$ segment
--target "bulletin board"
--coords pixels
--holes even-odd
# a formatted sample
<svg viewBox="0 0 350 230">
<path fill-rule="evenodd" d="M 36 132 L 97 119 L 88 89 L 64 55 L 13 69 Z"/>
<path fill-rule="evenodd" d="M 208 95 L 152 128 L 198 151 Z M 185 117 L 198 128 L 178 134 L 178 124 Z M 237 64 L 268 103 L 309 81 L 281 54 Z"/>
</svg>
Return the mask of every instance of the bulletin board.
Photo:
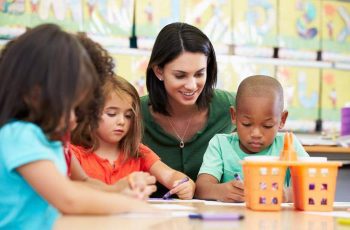
<svg viewBox="0 0 350 230">
<path fill-rule="evenodd" d="M 275 47 L 277 44 L 277 24 L 276 20 L 277 10 L 277 0 L 250 0 L 244 1 L 238 0 L 234 0 L 233 3 L 233 40 L 235 45 L 247 45 L 260 46 Z"/>
<path fill-rule="evenodd" d="M 114 54 L 113 56 L 116 66 L 115 65 L 115 70 L 116 74 L 128 80 L 137 90 L 140 96 L 146 95 L 147 93 L 146 82 L 146 71 L 148 64 L 149 60 L 149 56 L 144 55 L 124 54 Z"/>
<path fill-rule="evenodd" d="M 180 4 L 185 0 L 177 1 L 179 0 L 136 0 L 136 33 L 139 38 L 151 38 L 155 39 L 160 30 L 166 25 L 170 23 L 175 22 L 180 20 L 180 15 L 183 10 L 180 7 L 184 4 Z"/>
<path fill-rule="evenodd" d="M 212 43 L 223 44 L 232 44 L 232 6 L 233 0 L 189 0 L 185 1 L 182 1 L 181 12 L 181 18 L 180 20 L 187 23 L 195 26 L 202 30 L 209 38 Z"/>
<path fill-rule="evenodd" d="M 322 26 L 322 50 L 325 51 L 340 53 L 345 53 L 349 54 L 350 50 L 350 2 L 335 1 L 323 0 L 322 3 L 322 11 L 323 15 Z"/>
<path fill-rule="evenodd" d="M 278 32 L 278 46 L 280 47 L 294 49 L 299 49 L 316 51 L 320 49 L 321 29 L 321 0 L 289 0 L 287 1 L 279 1 L 279 5 Z"/>
<path fill-rule="evenodd" d="M 345 104 L 350 102 L 350 95 L 349 90 L 350 82 L 349 71 L 344 70 L 328 69 L 323 69 L 322 72 L 322 104 L 321 102 L 322 108 L 322 119 L 332 121 L 340 121 L 340 109 L 345 106 Z"/>
<path fill-rule="evenodd" d="M 321 74 L 320 69 L 316 68 L 297 67 L 283 66 L 278 66 L 276 70 L 276 77 L 282 85 L 284 90 L 285 106 L 289 113 L 288 121 L 296 121 L 300 123 L 307 122 L 314 124 L 317 118 L 318 120 L 319 106 L 320 84 Z M 301 124 L 297 129 L 304 126 Z M 314 127 L 309 128 L 314 130 Z"/>
</svg>

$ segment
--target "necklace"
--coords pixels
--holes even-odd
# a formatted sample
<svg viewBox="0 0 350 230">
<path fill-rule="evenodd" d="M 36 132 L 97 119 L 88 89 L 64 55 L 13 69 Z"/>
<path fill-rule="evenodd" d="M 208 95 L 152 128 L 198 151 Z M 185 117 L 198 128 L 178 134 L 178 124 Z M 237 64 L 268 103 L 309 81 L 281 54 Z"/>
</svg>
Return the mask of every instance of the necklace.
<svg viewBox="0 0 350 230">
<path fill-rule="evenodd" d="M 190 123 L 191 123 L 193 116 L 191 116 L 191 117 L 188 121 L 186 128 L 181 138 L 181 136 L 180 136 L 175 128 L 171 119 L 172 118 L 166 117 L 173 130 L 180 142 L 179 145 L 180 148 L 184 148 L 184 139 L 187 133 L 188 128 Z"/>
</svg>

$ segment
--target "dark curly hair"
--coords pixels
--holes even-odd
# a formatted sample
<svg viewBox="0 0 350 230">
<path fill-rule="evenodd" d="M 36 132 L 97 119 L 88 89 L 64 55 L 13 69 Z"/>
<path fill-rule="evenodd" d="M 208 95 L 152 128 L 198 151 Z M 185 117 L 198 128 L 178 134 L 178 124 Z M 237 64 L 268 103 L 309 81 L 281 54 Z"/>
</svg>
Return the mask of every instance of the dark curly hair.
<svg viewBox="0 0 350 230">
<path fill-rule="evenodd" d="M 108 51 L 105 49 L 98 43 L 89 38 L 85 33 L 78 33 L 76 36 L 81 44 L 86 50 L 92 62 L 96 69 L 99 79 L 99 85 L 92 94 L 94 94 L 92 100 L 86 101 L 84 105 L 79 107 L 76 111 L 77 119 L 77 126 L 72 132 L 71 136 L 71 140 L 73 144 L 82 146 L 86 147 L 93 146 L 97 143 L 94 143 L 95 138 L 91 138 L 91 131 L 96 129 L 98 125 L 97 121 L 99 116 L 99 112 L 98 111 L 99 105 L 103 103 L 103 99 L 101 93 L 101 86 L 105 83 L 106 79 L 110 77 L 114 77 L 114 73 L 113 70 L 115 66 L 113 59 L 110 55 Z"/>
</svg>

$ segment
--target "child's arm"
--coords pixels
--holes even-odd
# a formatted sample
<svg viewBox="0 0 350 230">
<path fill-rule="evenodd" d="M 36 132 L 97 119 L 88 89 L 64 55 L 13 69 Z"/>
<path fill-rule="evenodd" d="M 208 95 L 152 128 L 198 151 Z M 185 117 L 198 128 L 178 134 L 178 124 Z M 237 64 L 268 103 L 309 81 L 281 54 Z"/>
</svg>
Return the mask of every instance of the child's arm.
<svg viewBox="0 0 350 230">
<path fill-rule="evenodd" d="M 204 173 L 199 175 L 196 181 L 196 190 L 195 197 L 201 199 L 206 199 L 210 200 L 212 199 L 221 201 L 226 202 L 244 202 L 244 186 L 242 181 L 238 180 L 234 180 L 224 183 L 220 184 L 218 180 L 213 176 L 209 174 Z"/>
<path fill-rule="evenodd" d="M 127 177 L 120 180 L 116 183 L 112 185 L 108 185 L 99 180 L 92 178 L 88 177 L 88 176 L 82 168 L 77 158 L 72 153 L 71 163 L 70 165 L 71 169 L 71 173 L 70 177 L 72 180 L 85 182 L 85 184 L 96 189 L 97 189 L 109 192 L 117 192 L 136 198 L 142 199 L 146 199 L 156 190 L 155 181 L 155 177 L 152 176 L 145 172 L 134 172 Z"/>
<path fill-rule="evenodd" d="M 102 214 L 119 213 L 131 211 L 148 211 L 152 210 L 148 205 L 141 201 L 135 200 L 119 194 L 105 192 L 83 186 L 81 182 L 73 182 L 62 175 L 51 161 L 42 160 L 29 163 L 17 168 L 17 170 L 34 189 L 46 200 L 56 208 L 63 213 L 70 214 Z"/>
<path fill-rule="evenodd" d="M 179 184 L 180 181 L 187 176 L 181 172 L 175 170 L 171 168 L 162 162 L 162 161 L 159 160 L 154 163 L 150 169 L 150 173 L 156 177 L 157 181 L 158 181 L 162 184 L 169 189 L 171 194 L 175 194 L 181 199 L 192 199 L 194 194 L 195 188 L 195 183 L 190 179 L 186 182 Z"/>
</svg>

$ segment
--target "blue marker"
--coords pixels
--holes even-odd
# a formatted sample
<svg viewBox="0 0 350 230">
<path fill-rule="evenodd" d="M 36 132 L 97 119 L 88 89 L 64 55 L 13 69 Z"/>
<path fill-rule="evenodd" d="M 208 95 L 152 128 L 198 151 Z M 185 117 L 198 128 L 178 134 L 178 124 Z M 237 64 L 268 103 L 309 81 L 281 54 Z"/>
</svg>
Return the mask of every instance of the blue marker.
<svg viewBox="0 0 350 230">
<path fill-rule="evenodd" d="M 186 177 L 182 179 L 174 188 L 188 181 L 190 180 L 188 179 L 190 178 Z M 161 198 L 166 199 L 167 199 L 172 195 L 170 191 L 170 190 Z"/>
<path fill-rule="evenodd" d="M 241 178 L 239 174 L 238 173 L 234 173 L 234 176 L 235 180 L 241 181 Z"/>
</svg>

